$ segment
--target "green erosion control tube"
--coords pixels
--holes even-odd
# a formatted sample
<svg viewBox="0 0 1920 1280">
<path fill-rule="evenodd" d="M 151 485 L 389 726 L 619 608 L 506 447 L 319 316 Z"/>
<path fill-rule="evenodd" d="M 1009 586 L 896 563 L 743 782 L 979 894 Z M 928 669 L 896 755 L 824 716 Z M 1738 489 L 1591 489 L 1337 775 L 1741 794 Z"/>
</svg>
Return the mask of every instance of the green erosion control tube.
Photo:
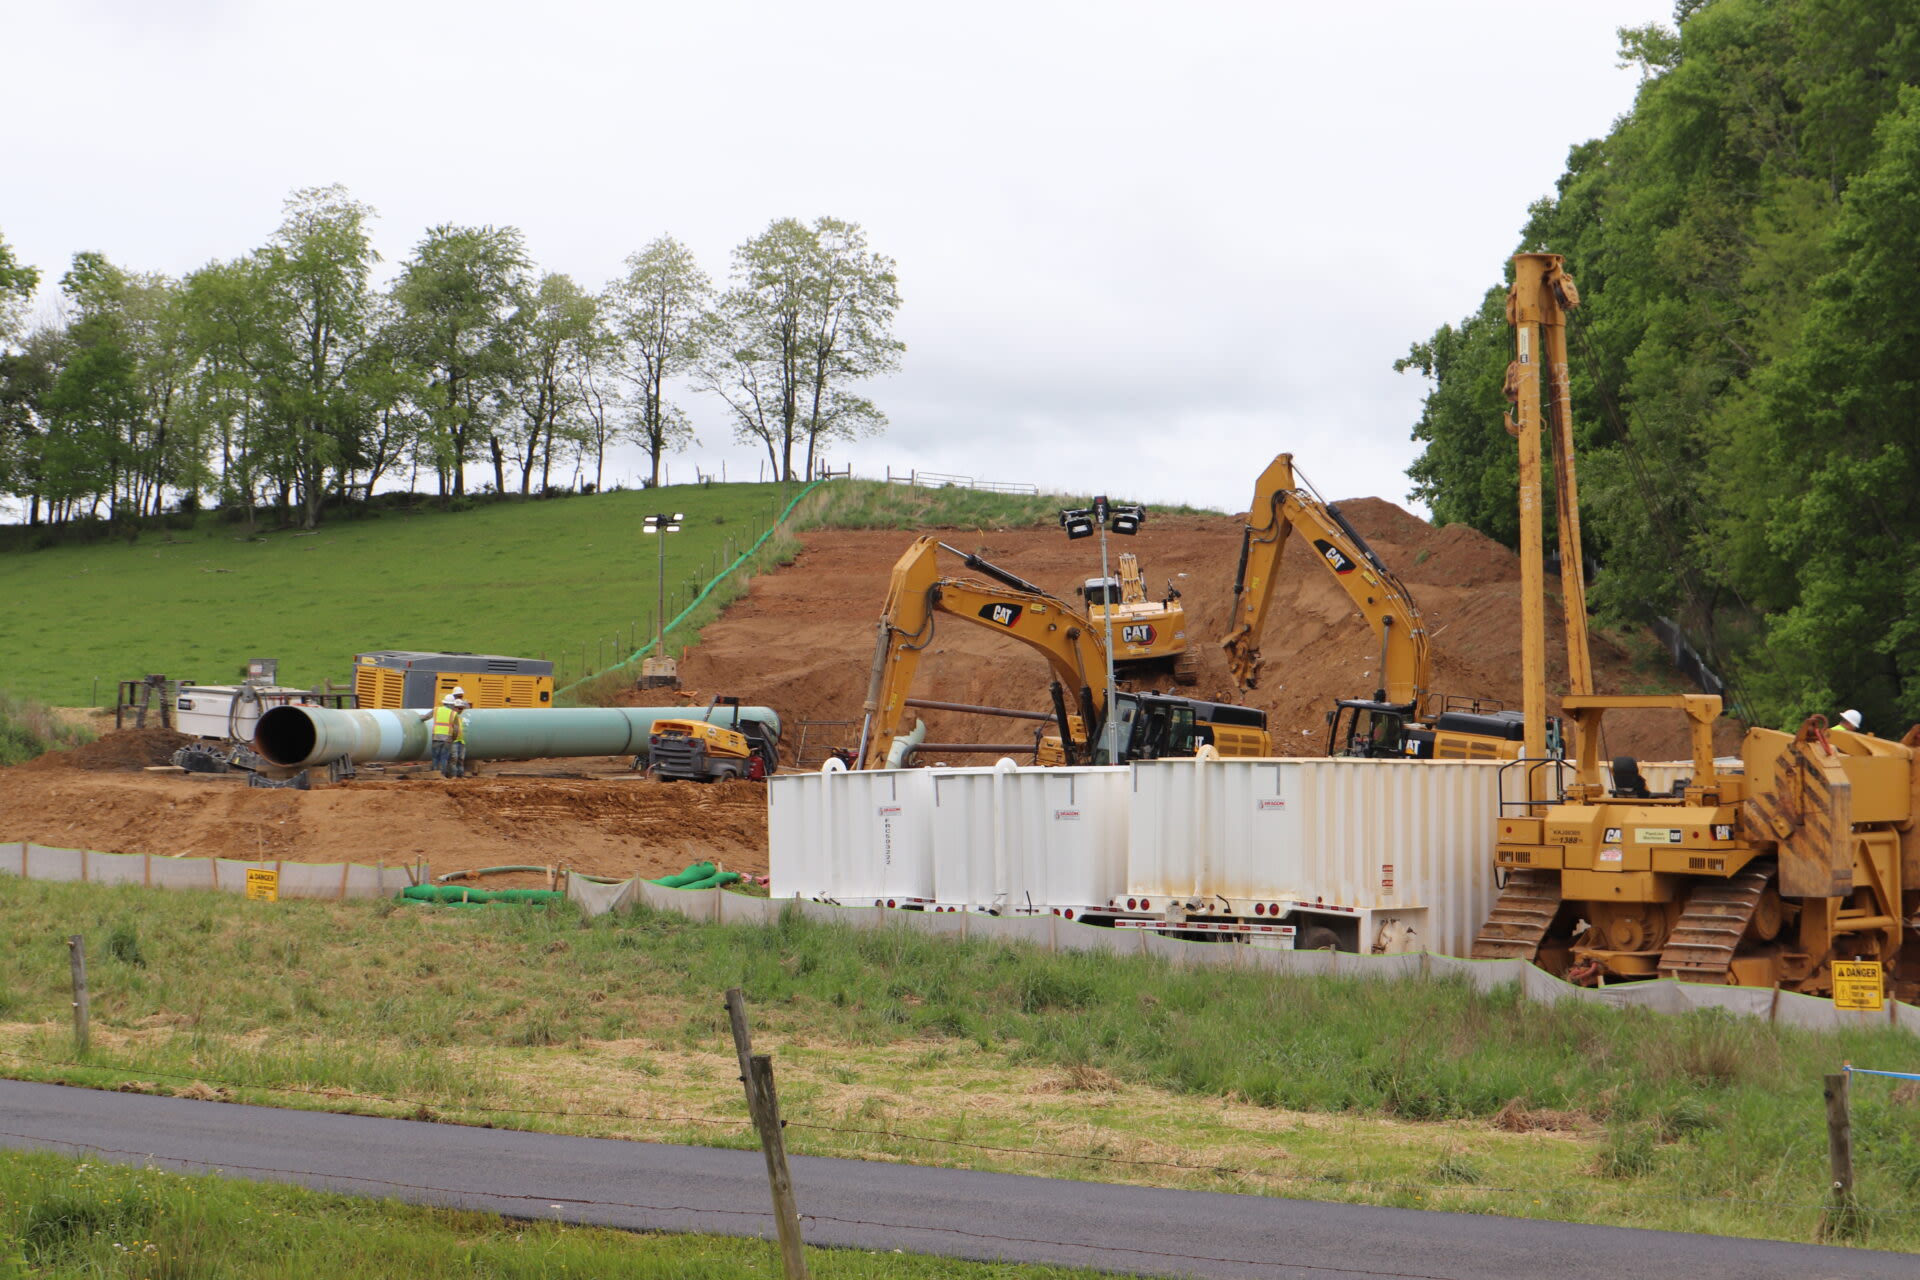
<svg viewBox="0 0 1920 1280">
<path fill-rule="evenodd" d="M 664 887 L 681 888 L 713 876 L 716 871 L 715 865 L 707 860 L 690 865 L 681 872 L 652 880 L 651 882 Z"/>
<path fill-rule="evenodd" d="M 517 889 L 486 890 L 447 885 L 414 885 L 402 890 L 399 898 L 406 901 L 461 904 L 511 903 L 542 905 L 565 901 L 567 896 L 564 892 L 549 890 Z"/>
<path fill-rule="evenodd" d="M 655 721 L 663 719 L 704 719 L 709 715 L 704 709 L 678 707 L 612 708 L 476 709 L 466 712 L 467 757 L 472 760 L 523 759 L 644 754 Z M 431 755 L 431 728 L 420 710 L 339 710 L 314 706 L 293 705 L 270 708 L 259 717 L 252 747 L 273 765 L 294 768 L 322 764 L 345 757 L 357 763 L 423 760 Z M 738 707 L 740 719 L 763 722 L 778 739 L 780 718 L 770 707 Z M 716 723 L 731 724 L 735 708 L 723 707 L 711 712 Z"/>
</svg>

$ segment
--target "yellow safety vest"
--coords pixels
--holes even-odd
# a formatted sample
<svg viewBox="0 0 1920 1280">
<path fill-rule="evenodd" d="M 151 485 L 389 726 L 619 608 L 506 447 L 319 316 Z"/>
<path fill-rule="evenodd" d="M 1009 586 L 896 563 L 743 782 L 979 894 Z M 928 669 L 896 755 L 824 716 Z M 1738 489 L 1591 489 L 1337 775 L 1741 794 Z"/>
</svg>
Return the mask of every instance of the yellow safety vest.
<svg viewBox="0 0 1920 1280">
<path fill-rule="evenodd" d="M 468 708 L 462 708 L 457 711 L 453 741 L 458 744 L 465 745 L 466 725 L 465 713 Z"/>
<path fill-rule="evenodd" d="M 451 740 L 455 724 L 455 709 L 443 703 L 437 706 L 434 711 L 432 736 L 435 741 Z"/>
</svg>

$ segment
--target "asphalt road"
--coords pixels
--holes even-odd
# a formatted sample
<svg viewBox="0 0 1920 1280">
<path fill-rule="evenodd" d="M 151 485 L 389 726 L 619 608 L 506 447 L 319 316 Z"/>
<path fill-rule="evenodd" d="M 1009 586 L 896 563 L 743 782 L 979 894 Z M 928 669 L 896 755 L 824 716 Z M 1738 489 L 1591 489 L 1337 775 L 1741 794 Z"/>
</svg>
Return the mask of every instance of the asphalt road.
<svg viewBox="0 0 1920 1280">
<path fill-rule="evenodd" d="M 808 1243 L 986 1259 L 1073 1264 L 1120 1272 L 1191 1276 L 1437 1280 L 1914 1280 L 1920 1259 L 1910 1255 L 1571 1224 L 1126 1186 L 799 1156 L 791 1168 Z M 87 1151 L 116 1161 L 297 1183 L 311 1187 L 506 1214 L 624 1228 L 772 1236 L 764 1160 L 758 1152 L 675 1146 L 286 1110 L 0 1081 L 0 1146 Z"/>
</svg>

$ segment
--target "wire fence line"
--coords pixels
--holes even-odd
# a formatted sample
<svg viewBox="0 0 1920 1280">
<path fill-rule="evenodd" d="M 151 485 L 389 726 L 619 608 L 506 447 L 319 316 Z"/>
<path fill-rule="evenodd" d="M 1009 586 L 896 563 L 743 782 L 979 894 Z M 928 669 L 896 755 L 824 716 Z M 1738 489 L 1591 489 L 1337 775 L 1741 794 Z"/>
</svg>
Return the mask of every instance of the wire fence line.
<svg viewBox="0 0 1920 1280">
<path fill-rule="evenodd" d="M 1262 1179 L 1272 1183 L 1384 1194 L 1510 1194 L 1560 1200 L 1593 1199 L 1600 1193 L 1588 1187 L 1510 1186 L 1458 1181 L 1426 1183 L 1407 1179 L 1370 1180 L 1311 1173 L 1284 1173 L 1256 1167 L 1101 1154 L 1035 1146 L 1011 1146 L 888 1129 L 869 1129 L 785 1117 L 781 1127 L 1007 1155 L 1116 1166 L 1154 1167 L 1206 1175 Z M 724 1126 L 745 1137 L 750 1127 L 747 1119 L 576 1109 L 501 1106 L 483 1102 L 439 1102 L 330 1088 L 233 1082 L 201 1073 L 150 1071 L 124 1066 L 38 1056 L 0 1047 L 0 1055 L 49 1067 L 78 1068 L 141 1077 L 192 1082 L 234 1091 L 299 1094 L 334 1101 L 350 1099 L 380 1103 L 438 1117 L 453 1113 L 604 1119 Z M 1663 1193 L 1662 1199 L 1687 1203 L 1818 1211 L 1828 1206 L 1822 1201 Z M 1860 1212 L 1891 1218 L 1915 1216 L 1920 1209 L 1861 1207 Z"/>
</svg>

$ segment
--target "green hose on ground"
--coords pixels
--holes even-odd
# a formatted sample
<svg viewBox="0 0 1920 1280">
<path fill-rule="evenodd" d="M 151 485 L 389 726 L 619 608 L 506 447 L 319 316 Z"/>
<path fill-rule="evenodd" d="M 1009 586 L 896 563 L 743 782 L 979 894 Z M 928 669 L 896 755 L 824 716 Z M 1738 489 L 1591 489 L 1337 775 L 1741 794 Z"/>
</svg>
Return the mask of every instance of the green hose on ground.
<svg viewBox="0 0 1920 1280">
<path fill-rule="evenodd" d="M 743 878 L 740 872 L 729 871 L 719 871 L 703 879 L 676 886 L 688 890 L 698 890 L 719 888 L 739 881 Z"/>
<path fill-rule="evenodd" d="M 664 887 L 679 888 L 689 887 L 693 882 L 707 880 L 717 873 L 716 865 L 709 861 L 701 861 L 690 865 L 680 872 L 667 876 L 651 880 L 650 882 Z"/>
<path fill-rule="evenodd" d="M 520 889 L 484 890 L 448 885 L 416 885 L 405 888 L 399 896 L 401 900 L 419 902 L 465 904 L 509 903 L 542 905 L 566 901 L 567 894 L 553 890 Z"/>
</svg>

